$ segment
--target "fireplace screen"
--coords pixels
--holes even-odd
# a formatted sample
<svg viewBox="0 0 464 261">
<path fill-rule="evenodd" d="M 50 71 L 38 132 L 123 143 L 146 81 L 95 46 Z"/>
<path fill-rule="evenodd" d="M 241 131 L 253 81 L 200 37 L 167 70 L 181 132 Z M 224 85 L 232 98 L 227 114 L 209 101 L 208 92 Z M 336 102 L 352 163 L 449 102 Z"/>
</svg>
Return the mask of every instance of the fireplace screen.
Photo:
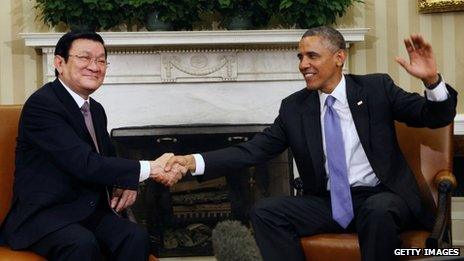
<svg viewBox="0 0 464 261">
<path fill-rule="evenodd" d="M 146 227 L 150 235 L 151 241 L 151 251 L 158 256 L 164 257 L 181 256 L 193 256 L 212 255 L 211 238 L 211 231 L 218 222 L 227 219 L 236 219 L 249 226 L 249 211 L 252 205 L 258 200 L 265 197 L 281 195 L 291 195 L 292 191 L 290 183 L 293 179 L 292 158 L 290 152 L 286 151 L 271 161 L 232 173 L 221 173 L 223 177 L 201 182 L 188 175 L 170 189 L 151 180 L 147 180 L 140 185 L 138 198 L 132 209 L 138 223 Z M 176 154 L 188 154 L 202 152 L 222 148 L 251 139 L 256 133 L 262 131 L 267 125 L 251 124 L 249 125 L 196 125 L 129 127 L 113 129 L 111 133 L 118 155 L 122 157 L 134 159 L 154 159 L 166 152 L 172 152 Z"/>
</svg>

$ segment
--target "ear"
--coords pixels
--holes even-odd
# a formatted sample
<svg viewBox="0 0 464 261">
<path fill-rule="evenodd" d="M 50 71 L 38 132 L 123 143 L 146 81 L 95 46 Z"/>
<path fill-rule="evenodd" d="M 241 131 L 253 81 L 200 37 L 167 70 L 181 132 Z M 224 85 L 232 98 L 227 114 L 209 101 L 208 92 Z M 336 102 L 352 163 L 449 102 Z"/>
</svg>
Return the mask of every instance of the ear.
<svg viewBox="0 0 464 261">
<path fill-rule="evenodd" d="M 63 68 L 65 63 L 66 63 L 63 57 L 59 55 L 55 55 L 54 58 L 54 66 L 56 70 L 57 70 L 60 75 L 62 74 Z"/>
<path fill-rule="evenodd" d="M 336 64 L 338 67 L 342 67 L 345 62 L 345 61 L 347 57 L 345 50 L 340 49 L 340 50 L 337 51 L 335 55 Z"/>
</svg>

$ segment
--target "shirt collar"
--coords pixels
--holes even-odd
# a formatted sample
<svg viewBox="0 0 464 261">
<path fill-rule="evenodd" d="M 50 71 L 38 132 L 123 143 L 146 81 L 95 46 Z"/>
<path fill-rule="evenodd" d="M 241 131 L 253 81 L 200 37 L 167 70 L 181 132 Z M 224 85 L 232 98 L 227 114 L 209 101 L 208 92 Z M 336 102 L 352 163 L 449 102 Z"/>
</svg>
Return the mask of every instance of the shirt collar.
<svg viewBox="0 0 464 261">
<path fill-rule="evenodd" d="M 64 87 L 69 93 L 75 101 L 79 108 L 81 108 L 85 102 L 88 102 L 90 105 L 89 99 L 86 100 L 84 99 L 67 86 L 61 79 L 58 79 Z"/>
<path fill-rule="evenodd" d="M 325 105 L 325 101 L 328 95 L 329 96 L 330 95 L 334 97 L 339 102 L 344 106 L 347 104 L 346 87 L 346 81 L 344 76 L 342 73 L 342 78 L 338 84 L 334 89 L 331 94 L 326 94 L 319 90 L 318 92 L 319 94 L 321 110 L 322 110 Z"/>
</svg>

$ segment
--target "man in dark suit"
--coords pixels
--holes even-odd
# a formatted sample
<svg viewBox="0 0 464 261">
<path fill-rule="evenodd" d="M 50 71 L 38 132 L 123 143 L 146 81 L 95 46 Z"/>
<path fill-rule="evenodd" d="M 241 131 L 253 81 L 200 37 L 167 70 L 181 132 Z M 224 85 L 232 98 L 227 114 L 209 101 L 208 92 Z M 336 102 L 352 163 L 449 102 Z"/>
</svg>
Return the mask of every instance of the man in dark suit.
<svg viewBox="0 0 464 261">
<path fill-rule="evenodd" d="M 306 82 L 306 88 L 291 95 L 283 100 L 278 115 L 273 124 L 248 142 L 220 150 L 199 154 L 173 157 L 167 162 L 166 171 L 174 163 L 181 163 L 196 175 L 203 174 L 204 178 L 212 178 L 217 174 L 246 167 L 269 160 L 288 148 L 292 150 L 304 188 L 305 197 L 282 197 L 265 199 L 257 204 L 250 215 L 258 245 L 265 260 L 303 260 L 304 256 L 299 243 L 299 237 L 323 233 L 357 231 L 363 260 L 394 260 L 393 250 L 400 245 L 399 232 L 419 219 L 424 226 L 430 227 L 434 219 L 422 208 L 417 184 L 396 140 L 394 121 L 404 122 L 411 126 L 437 128 L 451 123 L 455 115 L 457 93 L 450 86 L 446 85 L 438 73 L 431 46 L 419 35 L 414 35 L 404 41 L 410 60 L 396 59 L 411 75 L 422 80 L 425 86 L 426 99 L 416 93 L 407 93 L 397 86 L 387 74 L 357 75 L 343 75 L 342 68 L 346 58 L 345 42 L 342 35 L 333 28 L 323 26 L 309 29 L 303 36 L 299 44 L 299 68 Z"/>
<path fill-rule="evenodd" d="M 147 260 L 149 247 L 148 235 L 146 231 L 128 220 L 120 216 L 121 211 L 133 204 L 136 198 L 138 182 L 162 174 L 162 168 L 169 155 L 165 155 L 154 161 L 137 161 L 115 157 L 115 151 L 107 131 L 107 119 L 103 106 L 88 96 L 102 86 L 107 66 L 107 54 L 102 37 L 94 32 L 76 32 L 72 31 L 62 36 L 56 45 L 54 63 L 57 79 L 45 85 L 30 96 L 24 105 L 19 125 L 16 153 L 16 166 L 12 207 L 2 227 L 7 244 L 14 249 L 25 249 L 33 251 L 51 260 L 100 260 L 103 254 L 110 260 Z M 178 168 L 170 175 L 177 176 L 186 169 Z M 111 200 L 108 190 L 113 193 Z"/>
</svg>

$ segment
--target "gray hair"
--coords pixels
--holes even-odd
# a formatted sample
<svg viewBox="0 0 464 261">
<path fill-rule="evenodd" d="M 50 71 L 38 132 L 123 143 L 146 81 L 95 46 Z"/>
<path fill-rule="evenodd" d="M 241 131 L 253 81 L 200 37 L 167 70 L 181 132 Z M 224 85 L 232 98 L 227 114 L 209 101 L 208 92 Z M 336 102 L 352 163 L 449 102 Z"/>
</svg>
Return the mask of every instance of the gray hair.
<svg viewBox="0 0 464 261">
<path fill-rule="evenodd" d="M 306 37 L 312 36 L 316 36 L 321 37 L 327 40 L 330 44 L 333 50 L 333 51 L 337 51 L 339 49 L 345 50 L 346 48 L 346 44 L 345 40 L 343 36 L 340 32 L 333 28 L 328 26 L 320 26 L 318 27 L 314 27 L 309 29 L 303 34 L 302 39 Z"/>
</svg>

